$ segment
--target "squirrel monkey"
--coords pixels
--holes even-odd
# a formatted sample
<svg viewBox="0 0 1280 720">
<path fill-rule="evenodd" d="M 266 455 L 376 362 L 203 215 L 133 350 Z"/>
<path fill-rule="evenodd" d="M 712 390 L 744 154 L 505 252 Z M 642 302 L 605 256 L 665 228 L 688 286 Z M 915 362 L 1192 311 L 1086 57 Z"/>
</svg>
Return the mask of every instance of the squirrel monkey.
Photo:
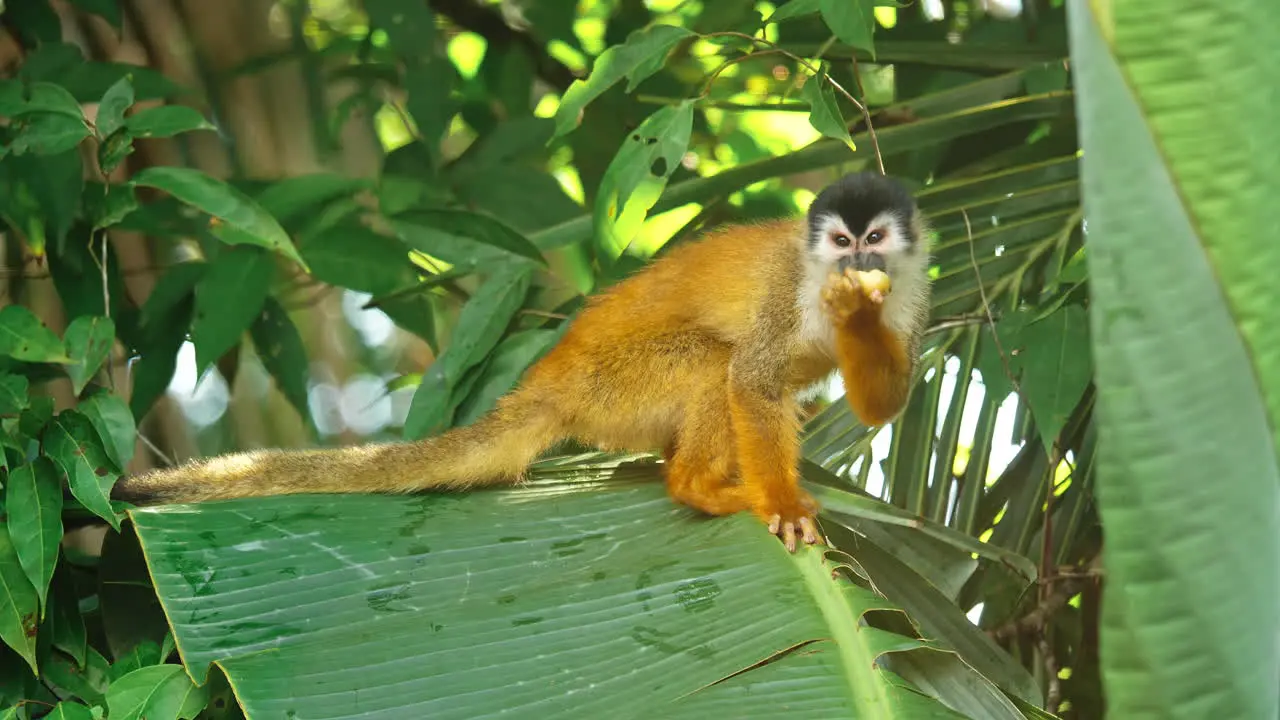
<svg viewBox="0 0 1280 720">
<path fill-rule="evenodd" d="M 667 492 L 674 500 L 715 516 L 751 510 L 794 552 L 798 534 L 806 543 L 817 543 L 816 504 L 799 486 L 799 394 L 839 369 L 852 410 L 865 425 L 887 424 L 904 407 L 929 307 L 930 284 L 924 222 L 908 189 L 892 179 L 866 172 L 845 176 L 819 193 L 804 218 L 722 227 L 677 248 L 633 276 L 590 299 L 558 344 L 526 372 L 519 385 L 476 423 L 413 442 L 296 451 L 255 451 L 210 458 L 121 480 L 113 493 L 118 500 L 181 502 L 293 493 L 404 492 L 466 488 L 518 482 L 527 466 L 549 447 L 569 438 L 603 450 L 662 451 Z"/>
</svg>

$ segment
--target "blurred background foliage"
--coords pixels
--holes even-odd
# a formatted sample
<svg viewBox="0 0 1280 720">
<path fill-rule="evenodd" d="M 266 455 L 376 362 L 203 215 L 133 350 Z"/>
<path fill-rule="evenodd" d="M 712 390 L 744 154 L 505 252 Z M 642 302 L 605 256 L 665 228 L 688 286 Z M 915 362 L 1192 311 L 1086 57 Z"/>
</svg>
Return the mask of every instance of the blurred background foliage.
<svg viewBox="0 0 1280 720">
<path fill-rule="evenodd" d="M 880 167 L 912 184 L 933 225 L 934 314 L 910 407 L 894 425 L 870 432 L 851 419 L 837 379 L 806 407 L 805 454 L 810 476 L 987 543 L 1006 559 L 966 568 L 946 595 L 1034 678 L 1046 707 L 1066 717 L 1100 717 L 1097 557 L 1102 539 L 1090 492 L 1094 442 L 1086 264 L 1065 14 L 1061 0 L 839 3 L 813 0 L 363 0 L 11 0 L 3 4 L 4 152 L 5 292 L 56 335 L 42 356 L 10 352 L 5 377 L 23 381 L 10 417 L 9 467 L 43 467 L 25 444 L 38 440 L 71 484 L 56 583 L 68 581 L 89 645 L 14 614 L 31 643 L 3 637 L 23 657 L 110 659 L 92 679 L 84 661 L 60 679 L 11 680 L 2 697 L 31 699 L 8 716 L 37 716 L 58 699 L 112 703 L 110 680 L 147 668 L 137 687 L 191 691 L 155 665 L 173 650 L 154 598 L 134 537 L 109 530 L 121 508 L 75 491 L 75 448 L 110 459 L 109 476 L 237 449 L 329 445 L 420 437 L 478 418 L 560 334 L 586 297 L 711 225 L 802 214 L 815 192 L 843 172 Z M 42 596 L 54 564 L 23 549 L 14 565 Z M 857 519 L 868 511 L 845 495 L 823 496 L 831 515 Z M 214 717 L 234 706 L 224 690 L 197 703 Z M 113 697 L 122 707 L 140 690 L 128 685 Z M 49 446 L 48 427 L 71 439 Z"/>
</svg>

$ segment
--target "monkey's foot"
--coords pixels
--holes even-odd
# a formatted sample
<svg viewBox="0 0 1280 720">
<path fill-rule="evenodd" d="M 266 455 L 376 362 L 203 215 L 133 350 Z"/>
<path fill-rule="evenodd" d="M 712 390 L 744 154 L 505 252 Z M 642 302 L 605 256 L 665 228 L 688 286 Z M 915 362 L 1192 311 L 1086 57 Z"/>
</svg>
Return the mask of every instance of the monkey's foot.
<svg viewBox="0 0 1280 720">
<path fill-rule="evenodd" d="M 841 274 L 830 273 L 826 284 L 821 293 L 821 298 L 826 311 L 835 321 L 844 322 L 863 310 L 878 307 L 882 304 L 888 291 L 887 282 L 879 281 L 874 283 L 863 282 L 858 271 L 848 268 Z"/>
<path fill-rule="evenodd" d="M 758 508 L 756 512 L 768 525 L 770 534 L 778 535 L 789 552 L 795 552 L 797 545 L 797 531 L 807 545 L 822 544 L 816 523 L 817 504 L 808 494 L 798 490 L 796 496 L 789 501 L 766 503 L 764 508 Z"/>
</svg>

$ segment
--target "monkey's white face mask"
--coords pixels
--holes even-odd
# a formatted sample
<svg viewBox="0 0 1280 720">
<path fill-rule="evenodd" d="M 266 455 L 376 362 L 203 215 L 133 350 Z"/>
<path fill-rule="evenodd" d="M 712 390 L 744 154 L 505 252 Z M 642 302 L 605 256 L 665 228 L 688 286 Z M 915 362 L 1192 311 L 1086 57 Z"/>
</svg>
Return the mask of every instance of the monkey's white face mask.
<svg viewBox="0 0 1280 720">
<path fill-rule="evenodd" d="M 838 213 L 825 213 L 816 218 L 812 225 L 814 236 L 811 240 L 812 254 L 829 272 L 840 273 L 849 268 L 863 271 L 882 270 L 895 280 L 895 276 L 918 270 L 919 245 L 923 239 L 915 237 L 909 218 L 903 218 L 895 211 L 887 210 L 875 215 L 863 228 L 851 228 Z"/>
</svg>

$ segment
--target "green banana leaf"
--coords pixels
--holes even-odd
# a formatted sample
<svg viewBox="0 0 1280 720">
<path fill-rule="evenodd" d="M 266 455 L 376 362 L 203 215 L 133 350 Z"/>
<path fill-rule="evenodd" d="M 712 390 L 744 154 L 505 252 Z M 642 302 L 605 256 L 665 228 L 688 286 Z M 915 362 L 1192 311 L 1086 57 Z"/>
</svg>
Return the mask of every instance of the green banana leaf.
<svg viewBox="0 0 1280 720">
<path fill-rule="evenodd" d="M 1273 718 L 1280 712 L 1280 609 L 1280 471 L 1277 466 L 1277 414 L 1280 410 L 1280 295 L 1271 271 L 1278 252 L 1273 194 L 1280 185 L 1280 155 L 1273 151 L 1280 123 L 1275 87 L 1280 31 L 1274 4 L 1261 0 L 1221 3 L 1170 0 L 1103 3 L 1072 0 L 1069 17 L 1083 149 L 1082 188 L 1088 225 L 1099 414 L 1096 488 L 1106 532 L 1101 670 L 1111 716 Z"/>
<path fill-rule="evenodd" d="M 969 537 L 932 525 L 930 537 L 900 526 L 878 534 L 858 534 L 855 524 L 823 519 L 838 548 L 807 548 L 792 556 L 750 515 L 706 519 L 666 499 L 655 463 L 595 455 L 541 463 L 522 488 L 415 496 L 300 496 L 137 509 L 130 512 L 183 661 L 195 682 L 204 684 L 214 663 L 226 674 L 249 718 L 485 717 L 506 712 L 521 717 L 773 717 L 798 711 L 817 717 L 1034 717 L 1037 688 L 1029 674 L 1000 650 L 937 588 L 961 582 L 974 568 Z M 927 556 L 920 573 L 903 563 Z"/>
</svg>

